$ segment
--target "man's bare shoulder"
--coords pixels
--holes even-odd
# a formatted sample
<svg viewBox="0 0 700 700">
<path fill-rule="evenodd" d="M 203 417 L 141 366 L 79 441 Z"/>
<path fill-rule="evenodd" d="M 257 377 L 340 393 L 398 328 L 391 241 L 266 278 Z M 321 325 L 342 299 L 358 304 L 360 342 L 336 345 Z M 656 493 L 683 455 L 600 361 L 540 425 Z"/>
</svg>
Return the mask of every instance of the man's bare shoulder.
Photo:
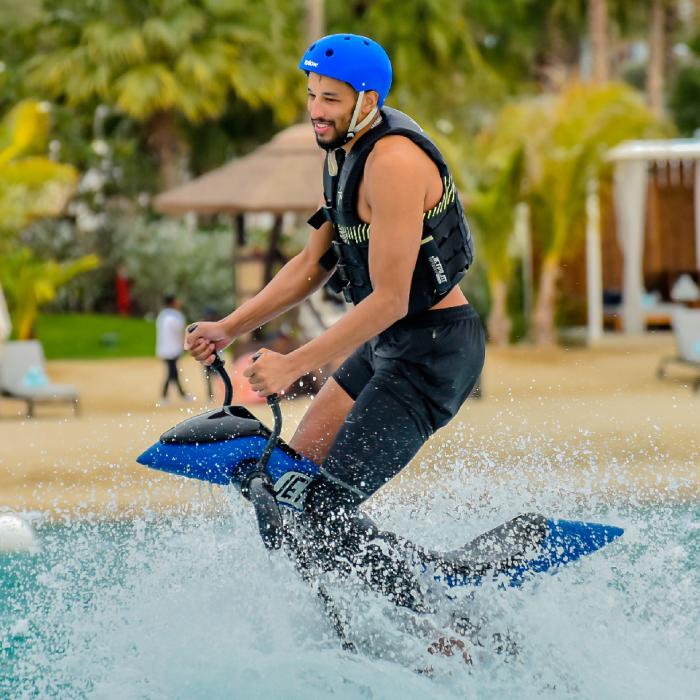
<svg viewBox="0 0 700 700">
<path fill-rule="evenodd" d="M 417 163 L 422 162 L 426 159 L 430 161 L 429 156 L 416 144 L 407 137 L 400 135 L 390 135 L 382 138 L 376 143 L 368 160 L 368 165 L 373 165 L 378 162 L 382 164 L 395 159 L 399 159 L 404 163 L 413 161 Z"/>
<path fill-rule="evenodd" d="M 399 135 L 391 135 L 380 139 L 374 147 L 367 161 L 364 174 L 366 179 L 374 179 L 378 176 L 383 177 L 390 176 L 402 179 L 420 178 L 422 174 L 426 174 L 426 167 L 432 162 L 427 154 L 407 137 Z"/>
</svg>

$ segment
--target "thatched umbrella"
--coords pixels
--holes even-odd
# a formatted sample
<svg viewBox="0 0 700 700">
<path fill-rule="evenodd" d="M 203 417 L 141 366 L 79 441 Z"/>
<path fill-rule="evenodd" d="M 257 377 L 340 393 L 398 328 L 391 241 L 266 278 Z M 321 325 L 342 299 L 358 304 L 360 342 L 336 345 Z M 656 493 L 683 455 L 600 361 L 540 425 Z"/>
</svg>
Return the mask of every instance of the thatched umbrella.
<svg viewBox="0 0 700 700">
<path fill-rule="evenodd" d="M 310 123 L 290 127 L 276 135 L 270 142 L 260 147 L 252 153 L 160 195 L 155 200 L 155 208 L 162 213 L 181 214 L 189 212 L 204 213 L 224 213 L 268 212 L 281 215 L 287 212 L 312 213 L 318 206 L 322 193 L 322 172 L 324 152 L 316 144 L 314 133 Z"/>
<path fill-rule="evenodd" d="M 236 294 L 238 305 L 256 293 L 272 278 L 274 261 L 287 262 L 279 248 L 283 215 L 288 212 L 299 214 L 311 214 L 316 210 L 322 197 L 322 180 L 324 153 L 317 145 L 312 126 L 307 123 L 289 127 L 250 154 L 157 196 L 154 202 L 155 208 L 162 213 L 176 215 L 192 212 L 202 214 L 230 213 L 236 215 L 236 244 L 234 250 L 237 284 Z M 272 213 L 275 218 L 263 264 L 258 256 L 235 250 L 245 245 L 244 213 Z"/>
</svg>

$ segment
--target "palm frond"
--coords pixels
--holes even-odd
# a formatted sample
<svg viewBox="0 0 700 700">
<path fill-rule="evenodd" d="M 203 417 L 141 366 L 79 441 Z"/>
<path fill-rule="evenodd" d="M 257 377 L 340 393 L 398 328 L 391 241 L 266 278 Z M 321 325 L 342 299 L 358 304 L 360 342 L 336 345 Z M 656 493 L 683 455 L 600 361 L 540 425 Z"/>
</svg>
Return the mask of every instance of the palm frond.
<svg viewBox="0 0 700 700">
<path fill-rule="evenodd" d="M 39 151 L 45 146 L 49 129 L 49 121 L 48 110 L 40 103 L 34 100 L 24 100 L 15 106 L 3 119 L 3 141 L 0 145 L 0 169 L 15 158 L 30 153 Z"/>
<path fill-rule="evenodd" d="M 28 187 L 42 187 L 48 183 L 54 181 L 61 184 L 72 185 L 77 183 L 78 171 L 71 165 L 57 163 L 42 157 L 28 157 L 5 165 L 0 171 L 1 187 L 21 184 Z"/>
<path fill-rule="evenodd" d="M 87 25 L 83 31 L 83 43 L 91 60 L 96 64 L 105 62 L 114 66 L 134 66 L 147 60 L 149 56 L 141 29 L 136 27 L 117 28 L 105 21 L 96 21 Z"/>
<path fill-rule="evenodd" d="M 117 98 L 116 103 L 119 108 L 127 114 L 137 119 L 147 119 L 153 112 L 174 109 L 178 107 L 178 98 L 180 93 L 176 79 L 165 63 L 151 63 L 134 67 L 125 73 L 116 81 L 115 86 Z"/>
<path fill-rule="evenodd" d="M 142 27 L 143 36 L 153 54 L 164 53 L 171 56 L 175 56 L 180 52 L 185 50 L 195 37 L 203 33 L 207 26 L 206 16 L 199 9 L 189 6 L 181 9 L 171 17 L 154 17 L 147 20 Z"/>
<path fill-rule="evenodd" d="M 70 80 L 83 75 L 87 72 L 90 61 L 87 48 L 82 46 L 59 49 L 50 53 L 37 55 L 27 63 L 27 82 L 29 87 L 38 88 L 45 91 L 54 98 L 59 98 L 67 94 L 66 85 Z"/>
<path fill-rule="evenodd" d="M 203 45 L 189 48 L 181 53 L 175 64 L 175 73 L 179 80 L 195 85 L 201 89 L 223 82 L 227 84 L 227 73 L 230 66 L 236 59 L 235 48 L 217 41 L 210 41 Z"/>
<path fill-rule="evenodd" d="M 0 277 L 7 292 L 10 309 L 20 339 L 28 338 L 41 306 L 53 300 L 59 288 L 74 277 L 98 266 L 100 261 L 96 255 L 87 255 L 76 260 L 62 263 L 52 260 L 39 260 L 34 258 L 31 249 L 21 247 L 0 261 Z"/>
</svg>

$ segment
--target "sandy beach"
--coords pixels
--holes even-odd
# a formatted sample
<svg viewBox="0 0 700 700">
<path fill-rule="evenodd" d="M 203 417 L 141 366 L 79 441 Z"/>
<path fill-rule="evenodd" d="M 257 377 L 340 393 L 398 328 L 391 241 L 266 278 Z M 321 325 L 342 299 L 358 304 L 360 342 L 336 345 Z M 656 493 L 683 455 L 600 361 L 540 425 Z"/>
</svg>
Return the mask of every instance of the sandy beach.
<svg viewBox="0 0 700 700">
<path fill-rule="evenodd" d="M 378 498 L 397 489 L 418 499 L 426 484 L 438 478 L 449 493 L 449 482 L 478 474 L 481 482 L 529 489 L 566 488 L 620 501 L 688 500 L 700 497 L 697 430 L 700 395 L 693 395 L 688 382 L 696 375 L 692 369 L 672 367 L 666 380 L 655 378 L 660 357 L 675 354 L 671 333 L 656 333 L 637 338 L 607 337 L 601 347 L 537 349 L 523 346 L 495 350 L 489 347 L 483 378 L 483 399 L 468 401 L 450 425 L 435 435 L 403 473 L 378 494 Z M 48 362 L 48 372 L 53 382 L 78 385 L 82 402 L 81 416 L 75 417 L 67 405 L 39 405 L 34 419 L 25 418 L 25 404 L 2 399 L 0 405 L 0 505 L 17 510 L 40 510 L 50 517 L 127 517 L 149 511 L 157 512 L 183 505 L 214 510 L 221 507 L 221 490 L 180 478 L 154 472 L 138 465 L 135 458 L 174 423 L 210 407 L 203 399 L 204 380 L 201 368 L 190 358 L 182 360 L 183 376 L 195 400 L 185 404 L 174 398 L 168 406 L 156 407 L 164 370 L 157 359 Z M 309 402 L 309 398 L 283 402 L 284 437 L 289 438 Z M 270 424 L 270 414 L 265 404 L 254 404 L 250 409 Z"/>
</svg>

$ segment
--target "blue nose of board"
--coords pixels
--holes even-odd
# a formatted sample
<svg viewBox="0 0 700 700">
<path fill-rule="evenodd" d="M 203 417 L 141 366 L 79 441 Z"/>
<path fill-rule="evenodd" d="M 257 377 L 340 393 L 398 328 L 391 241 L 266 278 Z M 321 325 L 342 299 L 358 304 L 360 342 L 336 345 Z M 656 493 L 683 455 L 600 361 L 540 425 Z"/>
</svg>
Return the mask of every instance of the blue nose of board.
<svg viewBox="0 0 700 700">
<path fill-rule="evenodd" d="M 594 553 L 622 535 L 624 530 L 618 527 L 587 522 L 547 519 L 547 534 L 541 545 L 539 554 L 525 565 L 516 567 L 510 571 L 511 585 L 519 585 L 531 574 L 544 572 L 555 568 L 560 565 L 571 563 L 584 556 Z"/>
<path fill-rule="evenodd" d="M 547 519 L 548 534 L 542 546 L 544 552 L 549 552 L 553 557 L 555 552 L 558 559 L 567 557 L 566 561 L 574 561 L 585 555 L 590 554 L 600 549 L 622 535 L 624 530 L 618 527 L 587 522 Z M 559 555 L 558 551 L 563 548 L 564 552 Z"/>
</svg>

